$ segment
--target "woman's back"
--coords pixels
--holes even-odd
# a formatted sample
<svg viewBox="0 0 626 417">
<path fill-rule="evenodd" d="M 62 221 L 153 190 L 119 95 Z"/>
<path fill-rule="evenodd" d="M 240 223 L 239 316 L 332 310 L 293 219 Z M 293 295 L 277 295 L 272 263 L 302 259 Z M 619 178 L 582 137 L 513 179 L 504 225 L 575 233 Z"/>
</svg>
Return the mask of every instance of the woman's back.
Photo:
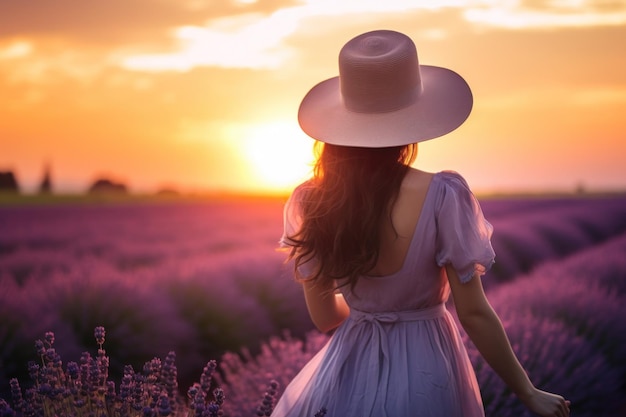
<svg viewBox="0 0 626 417">
<path fill-rule="evenodd" d="M 359 279 L 354 287 L 343 285 L 340 289 L 350 307 L 369 312 L 403 311 L 421 309 L 444 303 L 450 294 L 450 287 L 446 276 L 442 271 L 442 266 L 450 262 L 454 263 L 463 280 L 468 280 L 479 269 L 487 269 L 493 261 L 493 251 L 488 241 L 492 226 L 485 220 L 475 199 L 463 178 L 458 173 L 445 171 L 433 174 L 411 169 L 403 184 L 397 201 L 391 213 L 395 231 L 389 225 L 385 225 L 380 250 L 380 257 L 375 270 Z"/>
<path fill-rule="evenodd" d="M 379 258 L 375 267 L 369 275 L 374 276 L 381 276 L 390 275 L 399 271 L 402 267 L 415 231 L 433 175 L 433 174 L 410 168 L 403 181 L 397 199 L 391 209 L 391 223 L 387 217 L 381 226 L 381 237 Z"/>
</svg>

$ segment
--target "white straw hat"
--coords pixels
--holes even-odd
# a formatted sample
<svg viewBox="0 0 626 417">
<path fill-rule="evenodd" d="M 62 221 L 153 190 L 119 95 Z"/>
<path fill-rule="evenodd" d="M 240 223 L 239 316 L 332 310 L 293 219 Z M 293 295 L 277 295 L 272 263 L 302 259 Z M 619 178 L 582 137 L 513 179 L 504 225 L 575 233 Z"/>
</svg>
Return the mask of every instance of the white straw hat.
<svg viewBox="0 0 626 417">
<path fill-rule="evenodd" d="M 385 30 L 379 30 L 362 34 L 349 41 L 341 50 L 339 56 L 339 76 L 323 81 L 312 88 L 303 99 L 299 109 L 298 120 L 303 131 L 316 140 L 336 145 L 364 147 L 388 147 L 420 142 L 444 135 L 459 127 L 469 116 L 472 106 L 472 94 L 468 85 L 462 77 L 453 71 L 440 67 L 419 65 L 416 48 L 411 39 L 402 33 Z"/>
</svg>

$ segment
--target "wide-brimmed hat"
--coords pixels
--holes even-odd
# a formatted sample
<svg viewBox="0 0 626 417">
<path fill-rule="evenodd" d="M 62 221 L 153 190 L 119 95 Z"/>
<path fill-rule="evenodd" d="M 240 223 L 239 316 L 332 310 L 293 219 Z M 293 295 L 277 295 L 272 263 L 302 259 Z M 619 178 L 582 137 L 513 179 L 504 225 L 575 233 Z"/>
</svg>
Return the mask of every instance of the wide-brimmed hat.
<svg viewBox="0 0 626 417">
<path fill-rule="evenodd" d="M 336 145 L 366 147 L 388 147 L 420 142 L 447 134 L 461 125 L 470 114 L 473 100 L 471 90 L 463 78 L 455 72 L 445 68 L 419 64 L 415 45 L 408 36 L 394 31 L 378 30 L 359 35 L 344 45 L 339 54 L 339 76 L 324 81 L 316 85 L 306 94 L 299 108 L 298 120 L 303 131 L 316 140 Z"/>
</svg>

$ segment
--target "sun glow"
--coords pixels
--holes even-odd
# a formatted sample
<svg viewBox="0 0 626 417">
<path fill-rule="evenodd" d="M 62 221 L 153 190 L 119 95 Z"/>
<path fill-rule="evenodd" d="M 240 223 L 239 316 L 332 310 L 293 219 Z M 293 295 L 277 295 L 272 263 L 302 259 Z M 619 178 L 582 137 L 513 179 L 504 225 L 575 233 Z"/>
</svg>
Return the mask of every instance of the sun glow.
<svg viewBox="0 0 626 417">
<path fill-rule="evenodd" d="M 294 122 L 279 121 L 250 127 L 245 139 L 244 153 L 249 163 L 251 172 L 257 185 L 262 188 L 277 192 L 286 192 L 310 176 L 313 159 L 313 140 L 304 134 Z"/>
</svg>

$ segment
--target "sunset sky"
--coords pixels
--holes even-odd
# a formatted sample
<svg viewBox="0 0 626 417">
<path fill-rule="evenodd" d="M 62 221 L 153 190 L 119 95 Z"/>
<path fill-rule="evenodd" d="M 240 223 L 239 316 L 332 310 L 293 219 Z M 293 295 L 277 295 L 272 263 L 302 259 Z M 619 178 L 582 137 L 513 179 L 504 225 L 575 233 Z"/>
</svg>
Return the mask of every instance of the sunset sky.
<svg viewBox="0 0 626 417">
<path fill-rule="evenodd" d="M 167 187 L 192 192 L 218 190 L 263 192 L 288 190 L 308 175 L 313 141 L 299 131 L 295 115 L 302 96 L 317 82 L 337 75 L 337 54 L 344 43 L 357 34 L 374 29 L 390 29 L 404 32 L 415 41 L 421 63 L 451 68 L 463 75 L 473 89 L 475 104 L 468 123 L 446 137 L 421 144 L 416 167 L 432 171 L 451 169 L 461 172 L 477 192 L 574 190 L 579 184 L 590 190 L 626 190 L 626 1 L 622 0 L 266 0 L 0 0 L 0 171 L 13 170 L 24 192 L 33 192 L 41 180 L 45 165 L 49 163 L 56 192 L 83 192 L 95 178 L 106 177 L 126 183 L 133 192 L 152 192 Z"/>
</svg>

